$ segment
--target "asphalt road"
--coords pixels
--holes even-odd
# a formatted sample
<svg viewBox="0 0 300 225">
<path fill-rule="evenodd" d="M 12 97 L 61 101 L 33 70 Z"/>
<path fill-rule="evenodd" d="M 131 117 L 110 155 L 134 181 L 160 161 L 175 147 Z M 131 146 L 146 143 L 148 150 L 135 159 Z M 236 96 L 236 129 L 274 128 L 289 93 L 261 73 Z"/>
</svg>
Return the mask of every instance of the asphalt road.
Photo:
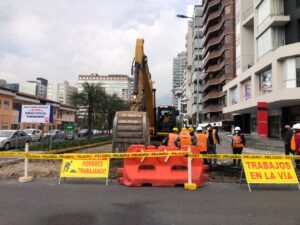
<svg viewBox="0 0 300 225">
<path fill-rule="evenodd" d="M 50 180 L 39 180 L 25 184 L 20 184 L 16 181 L 0 181 L 0 225 L 92 225 L 97 224 L 106 225 L 146 225 L 150 224 L 157 225 L 191 225 L 208 224 L 241 225 L 246 224 L 281 225 L 293 225 L 300 224 L 299 204 L 300 200 L 300 193 L 295 186 L 255 186 L 252 193 L 249 193 L 246 185 L 215 183 L 209 183 L 204 187 L 195 191 L 187 191 L 180 187 L 176 188 L 154 188 L 150 187 L 130 188 L 119 185 L 114 182 L 106 188 L 103 181 L 89 180 L 70 180 L 58 186 L 57 179 Z"/>
</svg>

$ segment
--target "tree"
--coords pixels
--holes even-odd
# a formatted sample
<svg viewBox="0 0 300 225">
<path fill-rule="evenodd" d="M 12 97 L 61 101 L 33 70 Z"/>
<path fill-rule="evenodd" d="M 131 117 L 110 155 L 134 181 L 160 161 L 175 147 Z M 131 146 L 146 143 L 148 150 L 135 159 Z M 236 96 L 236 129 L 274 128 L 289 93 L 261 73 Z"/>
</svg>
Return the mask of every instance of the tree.
<svg viewBox="0 0 300 225">
<path fill-rule="evenodd" d="M 88 128 L 88 139 L 92 138 L 91 137 L 91 133 L 93 118 L 94 118 L 96 113 L 102 108 L 104 108 L 104 104 L 106 103 L 106 98 L 107 96 L 105 92 L 101 87 L 100 85 L 91 83 L 91 84 L 86 82 L 81 86 L 83 87 L 83 91 L 79 93 L 75 93 L 72 97 L 77 106 L 86 110 L 87 112 L 87 116 L 88 124 L 87 122 Z"/>
<path fill-rule="evenodd" d="M 106 102 L 104 110 L 105 110 L 106 118 L 108 123 L 108 127 L 109 131 L 111 130 L 113 126 L 113 122 L 115 114 L 118 111 L 125 111 L 130 109 L 128 102 L 125 101 L 120 98 L 115 94 L 112 95 L 107 95 L 106 100 Z"/>
</svg>

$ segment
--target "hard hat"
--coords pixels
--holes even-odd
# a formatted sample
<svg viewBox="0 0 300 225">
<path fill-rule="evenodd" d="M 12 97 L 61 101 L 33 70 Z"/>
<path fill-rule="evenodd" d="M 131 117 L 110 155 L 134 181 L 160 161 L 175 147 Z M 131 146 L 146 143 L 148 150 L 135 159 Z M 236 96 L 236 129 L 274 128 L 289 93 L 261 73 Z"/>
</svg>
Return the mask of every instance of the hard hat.
<svg viewBox="0 0 300 225">
<path fill-rule="evenodd" d="M 194 132 L 194 131 L 193 127 L 189 127 L 188 130 L 190 132 Z"/>
<path fill-rule="evenodd" d="M 188 128 L 184 127 L 180 130 L 185 131 L 187 131 L 187 129 Z"/>
<path fill-rule="evenodd" d="M 171 130 L 174 131 L 178 132 L 178 128 L 176 127 L 175 127 Z"/>
<path fill-rule="evenodd" d="M 234 128 L 235 131 L 241 131 L 241 128 L 237 126 L 237 127 Z"/>
<path fill-rule="evenodd" d="M 300 130 L 300 123 L 297 123 L 293 125 L 292 129 L 296 130 Z"/>
<path fill-rule="evenodd" d="M 202 127 L 200 126 L 199 125 L 196 129 L 196 131 L 202 131 Z"/>
</svg>

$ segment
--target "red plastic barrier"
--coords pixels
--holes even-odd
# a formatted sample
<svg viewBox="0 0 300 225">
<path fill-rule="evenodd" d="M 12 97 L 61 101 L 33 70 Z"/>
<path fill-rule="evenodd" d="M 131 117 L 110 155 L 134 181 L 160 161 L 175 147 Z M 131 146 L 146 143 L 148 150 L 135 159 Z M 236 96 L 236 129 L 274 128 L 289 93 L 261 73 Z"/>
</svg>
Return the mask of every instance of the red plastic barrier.
<svg viewBox="0 0 300 225">
<path fill-rule="evenodd" d="M 118 168 L 118 173 L 123 175 L 118 179 L 119 183 L 123 184 L 127 186 L 141 186 L 144 184 L 149 184 L 153 186 L 165 186 L 172 187 L 178 185 L 184 185 L 184 183 L 187 183 L 188 177 L 187 158 L 184 156 L 174 156 L 170 157 L 157 157 L 135 158 L 124 159 L 124 168 Z M 208 170 L 207 166 L 203 165 L 203 159 L 192 159 L 192 182 L 194 183 L 199 187 L 203 186 L 205 181 L 208 179 L 208 174 L 204 174 L 204 170 Z M 132 145 L 128 147 L 128 152 L 148 152 L 175 151 L 180 149 L 172 147 L 161 146 L 157 149 L 153 146 L 146 147 L 142 145 Z M 196 154 L 198 150 L 196 147 L 192 147 L 192 152 Z"/>
</svg>

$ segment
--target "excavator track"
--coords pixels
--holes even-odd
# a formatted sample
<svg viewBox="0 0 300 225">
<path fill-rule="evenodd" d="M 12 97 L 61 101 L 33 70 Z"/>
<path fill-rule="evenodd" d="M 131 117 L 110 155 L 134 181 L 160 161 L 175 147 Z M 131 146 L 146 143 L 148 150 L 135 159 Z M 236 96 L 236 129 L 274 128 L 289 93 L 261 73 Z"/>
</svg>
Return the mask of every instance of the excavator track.
<svg viewBox="0 0 300 225">
<path fill-rule="evenodd" d="M 146 112 L 132 111 L 120 111 L 116 113 L 113 125 L 113 152 L 125 152 L 130 144 L 140 144 L 149 145 L 150 141 L 148 122 Z"/>
</svg>

